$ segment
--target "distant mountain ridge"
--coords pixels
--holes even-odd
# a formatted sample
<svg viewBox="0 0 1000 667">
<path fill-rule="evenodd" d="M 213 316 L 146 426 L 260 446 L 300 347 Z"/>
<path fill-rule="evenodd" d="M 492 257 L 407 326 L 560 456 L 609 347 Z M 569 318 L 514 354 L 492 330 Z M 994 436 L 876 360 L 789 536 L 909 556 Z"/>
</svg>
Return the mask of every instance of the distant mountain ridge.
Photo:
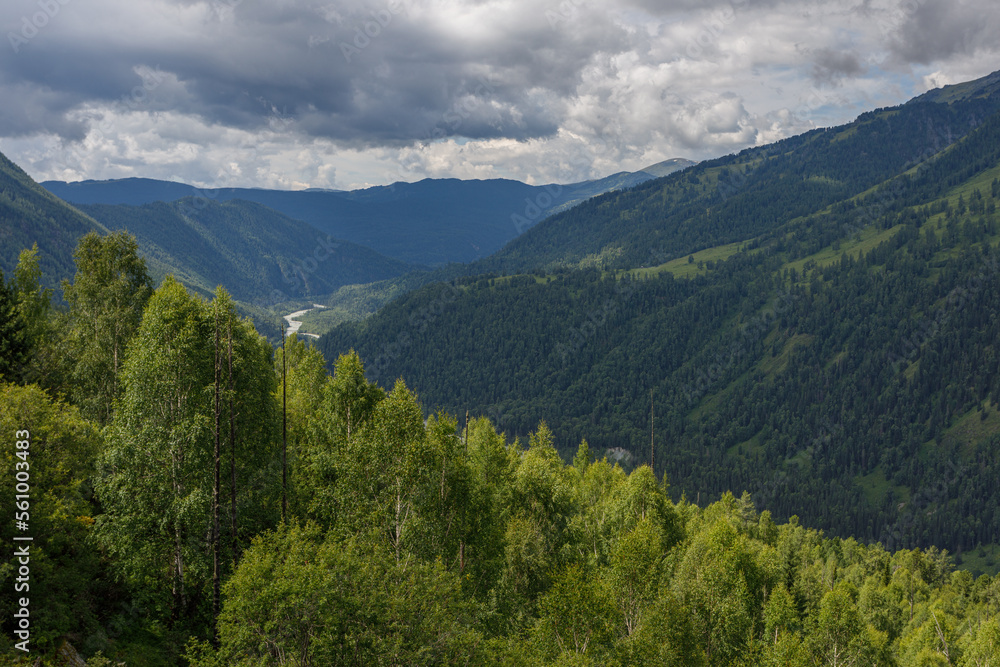
<svg viewBox="0 0 1000 667">
<path fill-rule="evenodd" d="M 667 160 L 637 172 L 623 172 L 601 179 L 565 185 L 533 186 L 507 179 L 480 180 L 426 179 L 413 183 L 402 182 L 347 192 L 331 190 L 284 191 L 250 188 L 199 189 L 186 184 L 142 178 L 72 182 L 48 181 L 41 184 L 52 193 L 73 204 L 122 204 L 135 206 L 192 197 L 209 202 L 224 202 L 238 199 L 259 203 L 294 219 L 303 220 L 322 232 L 408 263 L 432 265 L 471 261 L 487 256 L 547 216 L 608 191 L 627 188 L 695 164 L 685 159 Z"/>
<path fill-rule="evenodd" d="M 303 222 L 288 217 L 263 205 L 241 200 L 221 201 L 203 201 L 188 197 L 174 202 L 155 202 L 139 206 L 117 205 L 80 205 L 80 209 L 110 229 L 125 229 L 137 237 L 154 277 L 158 279 L 171 272 L 190 287 L 208 295 L 220 283 L 238 300 L 263 306 L 331 293 L 344 285 L 377 281 L 401 275 L 419 267 L 380 255 L 371 249 L 327 236 Z"/>
<path fill-rule="evenodd" d="M 86 205 L 76 209 L 34 182 L 25 172 L 0 153 L 0 268 L 10 277 L 16 265 L 20 251 L 37 243 L 43 280 L 47 287 L 58 288 L 62 279 L 72 279 L 76 269 L 72 255 L 80 238 L 89 232 L 104 234 L 123 229 L 135 235 L 152 277 L 158 281 L 171 273 L 193 290 L 208 296 L 220 283 L 252 313 L 279 302 L 301 300 L 332 292 L 345 285 L 371 282 L 402 275 L 420 267 L 383 256 L 368 248 L 331 237 L 306 224 L 255 203 L 243 201 L 219 202 L 189 198 L 170 203 L 157 202 L 140 206 L 116 205 Z"/>
</svg>

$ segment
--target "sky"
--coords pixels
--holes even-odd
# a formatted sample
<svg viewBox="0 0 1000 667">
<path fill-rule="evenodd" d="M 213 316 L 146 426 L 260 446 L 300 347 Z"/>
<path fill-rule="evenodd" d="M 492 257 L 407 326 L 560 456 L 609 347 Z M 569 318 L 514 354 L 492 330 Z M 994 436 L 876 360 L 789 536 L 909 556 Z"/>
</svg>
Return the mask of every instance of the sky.
<svg viewBox="0 0 1000 667">
<path fill-rule="evenodd" d="M 185 182 L 201 187 L 327 188 L 350 189 L 428 178 L 511 178 L 534 184 L 573 182 L 643 167 L 669 158 L 709 159 L 806 131 L 847 122 L 870 109 L 898 104 L 934 87 L 978 78 L 1000 68 L 1000 2 L 986 0 L 344 0 L 5 0 L 0 5 L 0 151 L 39 181 L 143 177 Z"/>
</svg>

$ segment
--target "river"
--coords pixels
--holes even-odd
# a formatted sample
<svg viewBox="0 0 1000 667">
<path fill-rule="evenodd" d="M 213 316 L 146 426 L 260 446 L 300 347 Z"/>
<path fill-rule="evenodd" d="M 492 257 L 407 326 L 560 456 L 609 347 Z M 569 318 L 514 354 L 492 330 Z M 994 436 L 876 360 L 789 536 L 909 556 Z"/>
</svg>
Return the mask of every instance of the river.
<svg viewBox="0 0 1000 667">
<path fill-rule="evenodd" d="M 295 319 L 313 310 L 327 308 L 320 304 L 313 304 L 313 307 L 293 312 L 283 317 L 288 325 L 286 332 L 286 336 L 297 333 L 301 336 L 307 336 L 316 339 L 320 337 L 315 334 L 303 332 L 299 333 L 299 330 L 303 323 Z"/>
</svg>

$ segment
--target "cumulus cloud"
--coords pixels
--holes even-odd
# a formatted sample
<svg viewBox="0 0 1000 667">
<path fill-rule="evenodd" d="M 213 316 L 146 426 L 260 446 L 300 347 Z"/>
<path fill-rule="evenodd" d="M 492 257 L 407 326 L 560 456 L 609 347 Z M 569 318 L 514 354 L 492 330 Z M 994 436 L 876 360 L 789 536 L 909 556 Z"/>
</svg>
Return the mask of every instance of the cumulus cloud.
<svg viewBox="0 0 1000 667">
<path fill-rule="evenodd" d="M 202 0 L 10 0 L 0 5 L 0 21 L 8 50 L 0 63 L 0 148 L 37 178 L 110 178 L 132 175 L 183 180 L 197 184 L 275 187 L 354 187 L 434 176 L 511 177 L 533 182 L 580 180 L 679 156 L 703 159 L 826 124 L 846 121 L 867 108 L 900 102 L 938 83 L 981 76 L 992 70 L 1000 46 L 999 11 L 990 0 L 808 0 L 627 0 Z"/>
</svg>

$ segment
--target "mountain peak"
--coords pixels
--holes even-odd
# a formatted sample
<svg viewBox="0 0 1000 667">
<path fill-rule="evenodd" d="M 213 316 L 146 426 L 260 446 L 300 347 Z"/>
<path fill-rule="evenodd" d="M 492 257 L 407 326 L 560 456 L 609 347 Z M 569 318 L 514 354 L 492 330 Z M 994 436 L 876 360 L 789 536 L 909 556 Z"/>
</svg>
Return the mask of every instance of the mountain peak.
<svg viewBox="0 0 1000 667">
<path fill-rule="evenodd" d="M 909 102 L 931 102 L 947 104 L 962 100 L 991 97 L 1000 93 L 1000 71 L 996 71 L 984 77 L 971 81 L 948 85 L 927 92 L 913 99 Z"/>
<path fill-rule="evenodd" d="M 638 171 L 649 174 L 654 177 L 658 178 L 669 174 L 695 165 L 697 162 L 683 158 L 674 158 L 662 161 L 646 167 Z"/>
</svg>

